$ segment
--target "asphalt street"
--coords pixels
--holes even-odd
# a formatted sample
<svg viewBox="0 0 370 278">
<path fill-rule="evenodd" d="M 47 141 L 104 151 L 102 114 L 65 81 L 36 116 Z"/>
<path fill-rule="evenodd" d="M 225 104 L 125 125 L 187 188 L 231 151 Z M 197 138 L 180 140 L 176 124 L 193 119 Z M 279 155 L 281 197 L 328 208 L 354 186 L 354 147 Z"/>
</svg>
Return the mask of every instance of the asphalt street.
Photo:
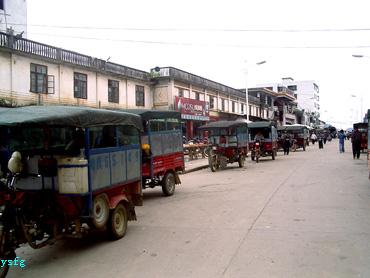
<svg viewBox="0 0 370 278">
<path fill-rule="evenodd" d="M 366 154 L 361 154 L 360 160 L 353 160 L 350 150 L 350 143 L 346 141 L 346 153 L 340 155 L 336 139 L 320 148 L 310 145 L 305 152 L 300 150 L 285 157 L 280 151 L 275 161 L 265 157 L 258 164 L 249 160 L 244 168 L 238 168 L 237 163 L 213 174 L 208 168 L 181 176 L 182 185 L 177 187 L 175 195 L 171 197 L 163 197 L 160 188 L 144 190 L 144 207 L 137 207 L 137 222 L 129 222 L 127 235 L 119 241 L 107 241 L 103 233 L 93 234 L 81 240 L 65 240 L 39 250 L 23 247 L 16 254 L 27 262 L 24 269 L 13 267 L 7 277 L 162 277 L 343 277 L 370 277 L 370 185 Z"/>
</svg>

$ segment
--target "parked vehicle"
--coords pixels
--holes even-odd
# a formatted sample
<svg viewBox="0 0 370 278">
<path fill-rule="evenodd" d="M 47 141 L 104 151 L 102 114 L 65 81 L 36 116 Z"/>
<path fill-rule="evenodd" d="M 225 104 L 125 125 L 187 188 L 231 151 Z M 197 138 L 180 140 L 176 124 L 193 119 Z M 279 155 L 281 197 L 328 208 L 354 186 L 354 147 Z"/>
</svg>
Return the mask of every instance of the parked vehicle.
<svg viewBox="0 0 370 278">
<path fill-rule="evenodd" d="M 251 159 L 254 160 L 258 163 L 261 156 L 262 157 L 271 156 L 274 161 L 277 154 L 277 147 L 278 149 L 277 143 L 278 137 L 276 125 L 273 121 L 259 121 L 257 122 L 253 122 L 248 124 L 249 134 L 249 147 L 251 150 Z M 256 140 L 256 136 L 260 133 L 262 135 L 262 139 Z"/>
<path fill-rule="evenodd" d="M 307 143 L 309 139 L 309 130 L 307 126 L 305 125 L 297 124 L 293 124 L 295 125 L 285 125 L 278 127 L 278 131 L 284 134 L 286 134 L 291 135 L 292 141 L 292 145 L 291 149 L 292 151 L 296 151 L 297 149 L 302 148 L 304 152 L 306 149 Z"/>
<path fill-rule="evenodd" d="M 123 110 L 140 116 L 143 122 L 144 130 L 142 135 L 143 157 L 142 164 L 143 188 L 153 188 L 161 185 L 164 196 L 170 196 L 174 194 L 176 185 L 181 183 L 178 172 L 183 172 L 185 169 L 183 143 L 183 138 L 181 128 L 181 113 L 174 111 L 152 110 L 138 109 Z"/>
<path fill-rule="evenodd" d="M 248 153 L 248 130 L 246 121 L 236 120 L 238 121 L 218 121 L 209 123 L 198 128 L 200 130 L 207 130 L 209 137 L 208 141 L 209 143 L 208 160 L 211 171 L 214 172 L 218 169 L 222 169 L 226 168 L 227 164 L 237 162 L 240 168 L 244 167 L 246 157 Z"/>
<path fill-rule="evenodd" d="M 31 106 L 27 107 L 0 109 L 0 157 L 2 176 L 0 188 L 0 259 L 15 259 L 15 251 L 21 244 L 26 243 L 36 249 L 52 243 L 61 238 L 71 237 L 78 238 L 90 230 L 107 230 L 112 239 L 122 238 L 126 232 L 128 220 L 136 220 L 135 207 L 142 205 L 140 132 L 142 125 L 140 117 L 133 114 L 88 108 L 60 106 Z M 2 267 L 0 277 L 4 277 L 8 270 Z"/>
<path fill-rule="evenodd" d="M 356 128 L 356 126 L 361 134 L 361 151 L 362 151 L 366 152 L 368 148 L 368 123 L 364 122 L 358 122 L 360 123 L 355 123 L 353 124 L 353 128 Z"/>
<path fill-rule="evenodd" d="M 368 162 L 369 176 L 369 180 L 370 178 L 370 108 L 367 113 L 368 119 L 368 133 L 367 137 L 368 139 L 367 146 L 367 150 L 368 154 L 367 155 Z"/>
</svg>

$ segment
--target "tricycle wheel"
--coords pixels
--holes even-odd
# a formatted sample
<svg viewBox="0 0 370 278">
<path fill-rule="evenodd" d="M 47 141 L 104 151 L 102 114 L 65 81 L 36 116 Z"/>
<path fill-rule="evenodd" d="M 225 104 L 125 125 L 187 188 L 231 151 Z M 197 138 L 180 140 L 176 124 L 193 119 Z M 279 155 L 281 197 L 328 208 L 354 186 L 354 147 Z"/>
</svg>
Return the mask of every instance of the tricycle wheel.
<svg viewBox="0 0 370 278">
<path fill-rule="evenodd" d="M 306 144 L 304 142 L 303 147 L 303 151 L 306 151 Z"/>
<path fill-rule="evenodd" d="M 244 155 L 240 155 L 238 160 L 238 164 L 240 168 L 244 167 L 245 163 L 245 156 Z"/>
<path fill-rule="evenodd" d="M 252 155 L 251 158 L 252 162 L 253 161 L 255 160 L 255 156 Z"/>
<path fill-rule="evenodd" d="M 275 160 L 275 154 L 276 156 L 275 151 L 275 150 L 272 150 L 272 160 Z"/>
<path fill-rule="evenodd" d="M 174 194 L 175 190 L 175 177 L 173 173 L 171 172 L 167 172 L 162 181 L 162 191 L 165 196 L 170 196 Z"/>
<path fill-rule="evenodd" d="M 111 239 L 116 240 L 121 238 L 125 236 L 127 229 L 127 224 L 128 220 L 127 211 L 125 207 L 121 202 L 120 204 L 118 204 L 116 208 L 111 212 L 109 220 L 108 231 L 111 238 Z"/>
<path fill-rule="evenodd" d="M 218 170 L 217 161 L 217 156 L 215 155 L 211 156 L 213 157 L 209 157 L 209 166 L 212 172 L 216 172 L 217 168 Z"/>
<path fill-rule="evenodd" d="M 257 164 L 259 161 L 259 155 L 258 156 L 257 154 L 255 158 Z"/>
<path fill-rule="evenodd" d="M 9 254 L 4 254 L 0 255 L 1 262 L 6 261 L 6 263 L 5 265 L 1 267 L 0 272 L 0 278 L 5 278 L 9 270 L 9 263 L 8 265 L 7 260 L 13 260 L 16 256 L 15 252 L 13 251 L 9 251 L 11 252 L 6 252 Z"/>
<path fill-rule="evenodd" d="M 92 221 L 94 226 L 98 229 L 101 229 L 105 227 L 109 218 L 109 207 L 106 195 L 102 194 L 95 197 L 94 196 L 93 205 L 93 217 Z"/>
</svg>

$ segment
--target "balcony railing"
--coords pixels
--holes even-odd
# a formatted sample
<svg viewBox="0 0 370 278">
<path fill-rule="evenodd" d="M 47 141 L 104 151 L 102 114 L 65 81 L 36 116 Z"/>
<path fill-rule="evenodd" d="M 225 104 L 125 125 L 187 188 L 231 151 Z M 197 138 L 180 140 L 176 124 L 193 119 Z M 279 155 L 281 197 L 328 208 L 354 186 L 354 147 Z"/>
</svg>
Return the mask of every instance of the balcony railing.
<svg viewBox="0 0 370 278">
<path fill-rule="evenodd" d="M 44 44 L 15 36 L 0 32 L 0 49 L 2 48 L 20 52 L 25 54 L 34 55 L 44 58 L 53 60 L 60 63 L 67 63 L 89 68 L 93 70 L 104 71 L 104 72 L 117 74 L 144 81 L 149 81 L 149 75 L 147 72 L 112 63 L 86 55 Z"/>
<path fill-rule="evenodd" d="M 211 80 L 180 70 L 176 68 L 170 67 L 166 67 L 164 68 L 154 69 L 150 70 L 153 77 L 170 77 L 180 81 L 189 83 L 200 86 L 226 94 L 245 99 L 245 94 L 238 90 L 233 88 Z"/>
</svg>

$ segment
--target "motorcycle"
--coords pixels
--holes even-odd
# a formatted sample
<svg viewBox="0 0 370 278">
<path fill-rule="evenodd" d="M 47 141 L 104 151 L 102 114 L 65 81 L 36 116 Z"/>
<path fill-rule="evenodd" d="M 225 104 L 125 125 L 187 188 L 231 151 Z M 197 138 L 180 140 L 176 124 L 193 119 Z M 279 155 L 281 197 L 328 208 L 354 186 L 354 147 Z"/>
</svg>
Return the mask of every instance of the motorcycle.
<svg viewBox="0 0 370 278">
<path fill-rule="evenodd" d="M 8 260 L 0 270 L 0 278 L 6 277 L 11 261 L 17 257 L 15 251 L 21 244 L 28 243 L 33 249 L 38 249 L 49 244 L 53 244 L 58 237 L 58 233 L 62 229 L 57 225 L 62 214 L 56 211 L 55 204 L 56 200 L 51 192 L 45 191 L 36 193 L 17 191 L 15 184 L 17 180 L 20 176 L 20 172 L 9 172 L 4 179 L 0 179 L 0 260 Z"/>
<path fill-rule="evenodd" d="M 252 150 L 251 158 L 253 162 L 253 160 L 255 160 L 257 164 L 259 161 L 259 159 L 261 155 L 261 146 L 262 142 L 260 140 L 256 140 L 253 145 Z"/>
</svg>

